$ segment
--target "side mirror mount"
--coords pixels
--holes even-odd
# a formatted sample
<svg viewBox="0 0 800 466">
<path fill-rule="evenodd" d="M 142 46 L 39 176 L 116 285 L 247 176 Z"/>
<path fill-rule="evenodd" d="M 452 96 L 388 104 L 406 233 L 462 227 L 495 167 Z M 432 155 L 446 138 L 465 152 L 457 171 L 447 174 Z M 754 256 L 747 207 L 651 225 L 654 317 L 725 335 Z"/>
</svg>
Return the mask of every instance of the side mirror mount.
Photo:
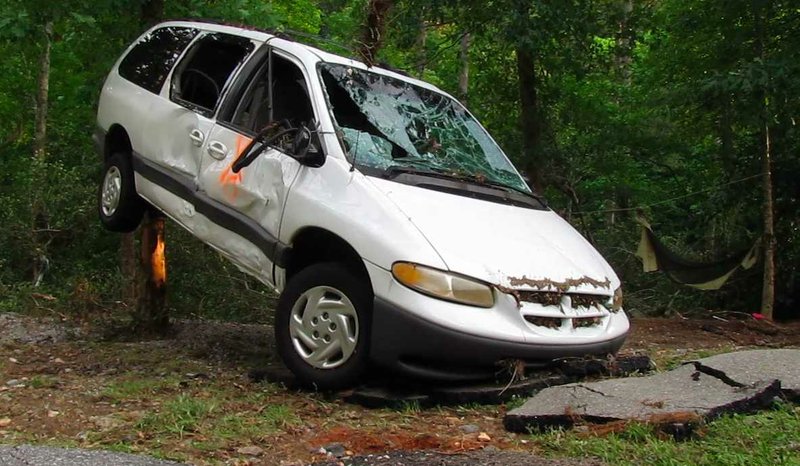
<svg viewBox="0 0 800 466">
<path fill-rule="evenodd" d="M 302 164 L 314 167 L 318 167 L 323 165 L 325 161 L 325 155 L 322 150 L 320 142 L 316 131 L 312 131 L 303 124 L 298 130 L 294 138 L 292 146 L 292 155 L 296 160 Z"/>
</svg>

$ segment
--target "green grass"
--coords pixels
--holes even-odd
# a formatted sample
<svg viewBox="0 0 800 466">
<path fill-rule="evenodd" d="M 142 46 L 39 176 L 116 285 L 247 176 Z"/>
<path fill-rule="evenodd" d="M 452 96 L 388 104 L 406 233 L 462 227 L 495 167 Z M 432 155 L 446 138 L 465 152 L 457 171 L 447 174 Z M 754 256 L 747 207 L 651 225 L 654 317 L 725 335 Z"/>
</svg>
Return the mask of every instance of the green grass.
<svg viewBox="0 0 800 466">
<path fill-rule="evenodd" d="M 402 400 L 394 409 L 394 411 L 406 415 L 415 415 L 419 413 L 422 409 L 420 404 L 418 400 Z"/>
<path fill-rule="evenodd" d="M 266 434 L 273 433 L 287 426 L 297 423 L 299 419 L 296 414 L 289 406 L 281 404 L 273 404 L 264 407 L 259 413 L 228 414 L 214 421 L 211 438 L 234 440 L 255 440 Z"/>
<path fill-rule="evenodd" d="M 528 397 L 514 395 L 512 398 L 505 403 L 506 408 L 510 411 L 511 410 L 519 407 L 523 405 L 527 401 Z"/>
<path fill-rule="evenodd" d="M 105 387 L 101 393 L 102 397 L 114 402 L 119 402 L 129 400 L 137 400 L 177 387 L 178 379 L 173 377 L 151 379 L 145 378 L 133 378 L 121 380 Z"/>
<path fill-rule="evenodd" d="M 781 405 L 774 410 L 751 415 L 734 415 L 723 417 L 705 426 L 698 438 L 681 443 L 657 434 L 647 426 L 632 426 L 620 433 L 602 437 L 583 438 L 574 432 L 553 431 L 530 437 L 550 456 L 591 456 L 599 458 L 608 464 L 624 465 L 674 466 L 683 465 L 714 466 L 800 466 L 800 407 Z"/>
<path fill-rule="evenodd" d="M 148 414 L 137 424 L 139 429 L 162 435 L 174 435 L 182 438 L 186 433 L 198 431 L 201 424 L 218 406 L 216 400 L 193 397 L 182 394 L 165 404 L 161 412 Z"/>
<path fill-rule="evenodd" d="M 29 382 L 29 386 L 35 389 L 43 388 L 47 388 L 49 389 L 53 388 L 57 388 L 60 382 L 57 378 L 45 375 L 38 375 L 31 378 Z"/>
<path fill-rule="evenodd" d="M 223 396 L 219 393 L 203 398 L 182 394 L 164 403 L 159 412 L 146 414 L 135 427 L 152 435 L 157 439 L 183 438 L 189 433 L 198 433 L 202 439 L 194 442 L 195 447 L 208 451 L 217 450 L 231 441 L 238 443 L 258 440 L 267 434 L 274 433 L 299 422 L 299 417 L 290 406 L 278 403 L 265 404 L 259 409 L 254 409 L 244 412 L 236 412 L 231 404 L 225 402 Z M 235 405 L 242 406 L 239 401 L 232 401 Z M 264 394 L 253 396 L 259 398 Z"/>
</svg>

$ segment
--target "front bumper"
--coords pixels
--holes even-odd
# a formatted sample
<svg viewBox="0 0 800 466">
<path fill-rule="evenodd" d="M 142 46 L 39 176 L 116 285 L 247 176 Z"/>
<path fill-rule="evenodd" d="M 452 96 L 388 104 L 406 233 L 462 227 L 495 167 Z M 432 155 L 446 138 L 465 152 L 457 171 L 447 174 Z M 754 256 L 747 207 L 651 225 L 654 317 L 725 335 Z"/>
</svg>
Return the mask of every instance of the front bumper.
<svg viewBox="0 0 800 466">
<path fill-rule="evenodd" d="M 374 303 L 371 337 L 370 357 L 375 363 L 416 377 L 449 381 L 485 379 L 494 375 L 502 360 L 523 360 L 528 363 L 545 366 L 554 360 L 569 357 L 602 356 L 615 353 L 624 343 L 627 333 L 605 341 L 562 345 L 510 342 L 472 335 L 455 330 L 430 322 L 376 296 Z"/>
</svg>

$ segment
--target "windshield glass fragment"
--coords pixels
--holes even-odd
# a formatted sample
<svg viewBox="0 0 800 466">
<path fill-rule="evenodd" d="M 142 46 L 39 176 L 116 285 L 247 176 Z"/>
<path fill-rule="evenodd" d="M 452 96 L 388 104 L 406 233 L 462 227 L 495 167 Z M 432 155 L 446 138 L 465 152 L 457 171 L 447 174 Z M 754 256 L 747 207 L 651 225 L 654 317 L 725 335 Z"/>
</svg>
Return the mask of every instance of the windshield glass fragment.
<svg viewBox="0 0 800 466">
<path fill-rule="evenodd" d="M 497 184 L 519 191 L 530 192 L 529 188 L 517 173 L 500 149 L 477 122 L 458 102 L 446 96 L 395 78 L 342 65 L 326 63 L 321 65 L 321 73 L 336 121 L 349 156 L 354 159 L 357 167 L 380 171 L 387 173 L 398 168 L 408 168 L 418 172 L 432 172 L 489 184 Z"/>
</svg>

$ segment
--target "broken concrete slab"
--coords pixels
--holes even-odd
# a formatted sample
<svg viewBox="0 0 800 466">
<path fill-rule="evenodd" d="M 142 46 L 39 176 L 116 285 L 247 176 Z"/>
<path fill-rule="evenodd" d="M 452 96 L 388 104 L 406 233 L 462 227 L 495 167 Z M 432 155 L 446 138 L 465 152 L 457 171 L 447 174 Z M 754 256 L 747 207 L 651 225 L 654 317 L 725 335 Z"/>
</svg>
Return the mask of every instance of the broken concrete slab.
<svg viewBox="0 0 800 466">
<path fill-rule="evenodd" d="M 750 385 L 758 381 L 777 379 L 781 381 L 781 388 L 787 399 L 796 401 L 800 400 L 800 349 L 772 349 L 768 350 L 752 350 L 735 352 L 716 355 L 696 361 L 700 364 L 723 372 L 731 379 L 741 384 Z"/>
<path fill-rule="evenodd" d="M 570 384 L 545 389 L 530 399 L 521 407 L 509 412 L 503 421 L 507 429 L 517 432 L 556 426 L 568 427 L 578 422 L 605 423 L 615 421 L 635 421 L 667 426 L 668 430 L 684 432 L 693 423 L 702 419 L 712 419 L 726 412 L 748 412 L 767 407 L 781 394 L 781 379 L 787 376 L 786 367 L 798 364 L 797 354 L 765 350 L 744 353 L 740 359 L 735 352 L 731 356 L 708 358 L 689 363 L 668 372 L 648 376 Z M 740 376 L 741 381 L 716 366 L 728 368 L 739 368 L 740 372 L 731 372 Z M 749 367 L 760 367 L 760 371 L 750 370 Z"/>
</svg>

